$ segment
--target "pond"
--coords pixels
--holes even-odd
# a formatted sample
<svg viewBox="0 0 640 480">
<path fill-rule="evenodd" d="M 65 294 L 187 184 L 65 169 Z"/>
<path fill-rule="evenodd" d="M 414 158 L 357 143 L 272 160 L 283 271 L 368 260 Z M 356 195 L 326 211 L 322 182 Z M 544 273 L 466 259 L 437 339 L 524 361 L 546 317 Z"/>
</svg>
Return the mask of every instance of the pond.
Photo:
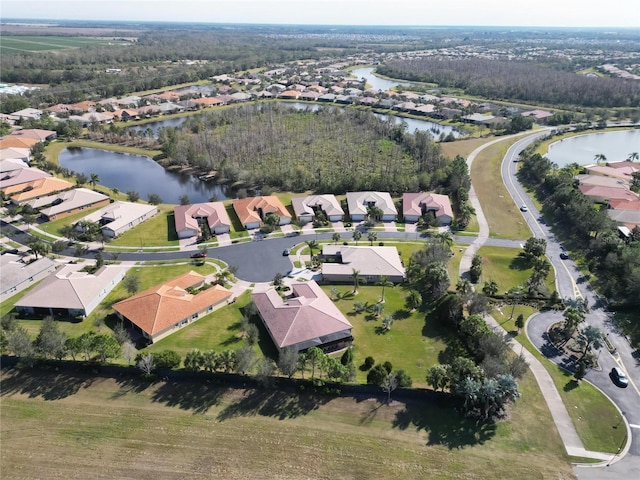
<svg viewBox="0 0 640 480">
<path fill-rule="evenodd" d="M 61 166 L 86 175 L 97 174 L 99 178 L 99 183 L 110 188 L 118 188 L 121 192 L 136 191 L 142 200 L 147 200 L 150 194 L 158 194 L 164 203 L 179 204 L 181 196 L 187 195 L 191 203 L 198 203 L 207 202 L 215 195 L 220 201 L 234 196 L 225 186 L 218 185 L 212 182 L 205 182 L 192 175 L 168 171 L 148 157 L 90 148 L 65 148 L 59 155 L 58 159 Z"/>
<path fill-rule="evenodd" d="M 551 144 L 545 156 L 560 167 L 573 163 L 584 165 L 597 163 L 594 156 L 604 154 L 608 162 L 626 160 L 632 152 L 640 153 L 640 129 L 631 130 L 591 133 L 567 138 Z"/>
<path fill-rule="evenodd" d="M 381 78 L 372 74 L 375 68 L 369 67 L 364 68 L 358 68 L 350 71 L 349 73 L 359 79 L 365 78 L 367 84 L 371 85 L 372 89 L 385 91 L 400 85 L 405 86 L 410 86 L 412 83 L 394 81 Z"/>
</svg>

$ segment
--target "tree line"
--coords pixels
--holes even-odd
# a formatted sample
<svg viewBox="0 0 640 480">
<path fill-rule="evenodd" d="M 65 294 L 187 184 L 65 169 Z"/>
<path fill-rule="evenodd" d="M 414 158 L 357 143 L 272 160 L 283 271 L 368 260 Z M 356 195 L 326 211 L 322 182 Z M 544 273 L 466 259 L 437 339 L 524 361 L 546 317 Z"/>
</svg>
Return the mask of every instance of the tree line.
<svg viewBox="0 0 640 480">
<path fill-rule="evenodd" d="M 618 78 L 588 77 L 569 72 L 551 69 L 533 62 L 465 58 L 457 59 L 447 59 L 431 57 L 422 57 L 408 60 L 396 59 L 388 60 L 376 69 L 380 74 L 413 81 L 436 83 L 439 87 L 464 89 L 465 94 L 500 100 L 521 101 L 536 104 L 571 105 L 586 107 L 632 107 L 636 108 L 640 106 L 640 85 L 637 81 Z"/>
</svg>

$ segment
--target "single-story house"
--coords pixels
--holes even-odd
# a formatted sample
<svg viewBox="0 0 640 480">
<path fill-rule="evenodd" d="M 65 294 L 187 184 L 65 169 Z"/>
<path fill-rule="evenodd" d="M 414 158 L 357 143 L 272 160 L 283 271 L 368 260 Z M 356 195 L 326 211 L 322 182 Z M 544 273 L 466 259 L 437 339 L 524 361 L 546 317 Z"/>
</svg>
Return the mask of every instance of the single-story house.
<svg viewBox="0 0 640 480">
<path fill-rule="evenodd" d="M 39 120 L 43 114 L 42 110 L 31 108 L 26 108 L 12 113 L 10 115 L 23 119 Z"/>
<path fill-rule="evenodd" d="M 349 346 L 353 340 L 352 333 L 352 326 L 323 290 L 313 281 L 291 284 L 293 296 L 284 301 L 275 289 L 271 288 L 265 291 L 253 293 L 252 299 L 267 330 L 278 351 L 286 347 L 293 347 L 300 352 L 312 347 L 318 347 L 328 352 L 338 350 Z"/>
<path fill-rule="evenodd" d="M 530 116 L 534 118 L 536 121 L 543 122 L 554 115 L 552 112 L 541 110 L 536 109 L 531 111 L 522 112 L 521 115 L 526 117 Z"/>
<path fill-rule="evenodd" d="M 94 124 L 104 124 L 112 122 L 113 118 L 112 112 L 105 113 L 103 112 L 92 112 L 88 113 L 85 113 L 81 115 L 73 115 L 69 117 L 69 120 L 74 121 L 80 124 L 84 127 Z"/>
<path fill-rule="evenodd" d="M 193 102 L 199 105 L 201 105 L 205 107 L 214 106 L 224 105 L 224 102 L 220 99 L 216 97 L 203 97 L 205 98 L 201 98 L 193 100 Z"/>
<path fill-rule="evenodd" d="M 405 280 L 405 269 L 396 247 L 381 246 L 355 246 L 333 245 L 325 244 L 320 259 L 325 261 L 322 264 L 322 274 L 324 280 L 338 282 L 353 282 L 353 270 L 360 272 L 361 278 L 369 282 L 378 282 L 381 276 L 387 276 L 391 282 L 400 283 Z"/>
<path fill-rule="evenodd" d="M 377 207 L 381 209 L 383 213 L 381 220 L 384 222 L 389 222 L 394 221 L 397 215 L 397 210 L 389 193 L 387 192 L 363 191 L 365 192 L 347 192 L 347 202 L 350 216 L 352 221 L 362 221 L 366 219 L 368 207 Z"/>
<path fill-rule="evenodd" d="M 15 137 L 23 139 L 33 139 L 39 142 L 43 142 L 55 140 L 57 137 L 57 133 L 56 131 L 40 129 L 23 129 L 15 131 L 10 134 L 11 137 Z"/>
<path fill-rule="evenodd" d="M 227 304 L 233 295 L 231 291 L 219 285 L 215 285 L 201 290 L 196 293 L 188 293 L 194 289 L 199 289 L 205 285 L 205 277 L 193 271 L 191 271 L 180 276 L 114 304 L 113 308 L 121 319 L 129 322 L 148 339 L 153 342 L 165 337 L 181 328 Z"/>
<path fill-rule="evenodd" d="M 8 135 L 0 139 L 0 150 L 4 149 L 13 148 L 25 148 L 30 149 L 39 142 L 38 140 L 29 138 L 24 138 L 12 135 Z"/>
<path fill-rule="evenodd" d="M 629 182 L 619 178 L 603 176 L 602 175 L 584 174 L 579 174 L 574 177 L 580 185 L 588 185 L 592 186 L 596 185 L 606 187 L 612 187 L 616 188 L 623 187 L 628 187 Z"/>
<path fill-rule="evenodd" d="M 639 171 L 639 167 L 614 167 L 607 165 L 602 166 L 598 165 L 594 165 L 590 166 L 586 166 L 586 170 L 591 174 L 599 175 L 617 178 L 625 181 L 629 183 L 632 179 L 633 173 Z"/>
<path fill-rule="evenodd" d="M 75 188 L 75 189 L 43 197 L 27 202 L 32 207 L 39 210 L 42 217 L 47 221 L 52 221 L 90 208 L 106 206 L 110 204 L 110 197 L 99 192 L 84 188 Z"/>
<path fill-rule="evenodd" d="M 43 257 L 26 264 L 21 261 L 22 257 L 18 255 L 7 253 L 0 255 L 0 269 L 2 273 L 0 276 L 0 298 L 2 301 L 43 278 L 55 270 L 55 262 L 49 258 Z"/>
<path fill-rule="evenodd" d="M 631 201 L 637 201 L 640 197 L 623 186 L 615 187 L 608 187 L 596 185 L 579 185 L 578 188 L 584 196 L 591 198 L 594 202 L 603 203 L 613 199 L 619 199 Z"/>
<path fill-rule="evenodd" d="M 278 95 L 280 98 L 287 99 L 298 99 L 300 96 L 301 94 L 302 93 L 296 90 L 286 90 L 284 91 Z"/>
<path fill-rule="evenodd" d="M 323 195 L 313 195 L 305 197 L 298 197 L 292 198 L 292 204 L 296 217 L 300 220 L 311 222 L 318 211 L 322 211 L 330 222 L 338 222 L 343 220 L 344 212 L 335 195 L 329 194 Z"/>
<path fill-rule="evenodd" d="M 619 225 L 623 225 L 629 227 L 627 228 L 632 229 L 636 226 L 640 226 L 640 210 L 623 209 L 608 209 L 606 212 L 609 217 Z"/>
<path fill-rule="evenodd" d="M 18 169 L 7 172 L 4 172 L 0 178 L 0 189 L 4 190 L 8 187 L 24 184 L 26 184 L 35 180 L 52 176 L 51 174 L 36 168 L 30 167 L 25 167 L 27 168 Z"/>
<path fill-rule="evenodd" d="M 43 316 L 88 316 L 122 279 L 127 271 L 128 267 L 117 265 L 105 265 L 93 274 L 80 271 L 86 265 L 79 264 L 68 264 L 46 278 L 37 286 L 18 301 L 15 305 L 16 310 L 25 314 Z"/>
<path fill-rule="evenodd" d="M 432 193 L 423 192 L 419 193 L 403 193 L 403 215 L 406 222 L 411 223 L 417 222 L 422 216 L 431 211 L 434 215 L 441 225 L 449 225 L 453 219 L 453 212 L 449 197 L 447 195 Z"/>
<path fill-rule="evenodd" d="M 259 228 L 260 225 L 264 220 L 267 214 L 271 213 L 279 216 L 280 220 L 278 225 L 286 225 L 291 223 L 291 216 L 289 212 L 279 199 L 275 196 L 260 196 L 241 199 L 233 200 L 232 205 L 240 221 L 245 227 L 248 230 Z"/>
<path fill-rule="evenodd" d="M 15 204 L 19 204 L 58 192 L 64 191 L 76 186 L 72 183 L 56 177 L 45 177 L 26 183 L 5 188 L 3 191 L 7 197 L 10 197 L 11 202 Z"/>
<path fill-rule="evenodd" d="M 102 225 L 102 231 L 104 235 L 109 237 L 114 238 L 157 214 L 159 210 L 156 205 L 141 204 L 129 202 L 117 201 L 98 210 L 82 218 L 76 225 L 76 229 L 81 230 L 78 223 L 84 221 L 99 223 Z"/>
<path fill-rule="evenodd" d="M 30 148 L 11 147 L 0 150 L 0 160 L 7 160 L 11 159 L 16 160 L 21 160 L 28 164 L 30 161 Z"/>
<path fill-rule="evenodd" d="M 212 234 L 220 234 L 229 233 L 231 222 L 225 208 L 223 202 L 209 202 L 187 205 L 183 205 L 175 207 L 174 212 L 175 228 L 179 238 L 187 238 L 201 235 L 202 233 L 199 221 L 206 221 Z"/>
<path fill-rule="evenodd" d="M 0 173 L 7 172 L 28 167 L 28 165 L 23 159 L 11 158 L 0 160 Z"/>
</svg>

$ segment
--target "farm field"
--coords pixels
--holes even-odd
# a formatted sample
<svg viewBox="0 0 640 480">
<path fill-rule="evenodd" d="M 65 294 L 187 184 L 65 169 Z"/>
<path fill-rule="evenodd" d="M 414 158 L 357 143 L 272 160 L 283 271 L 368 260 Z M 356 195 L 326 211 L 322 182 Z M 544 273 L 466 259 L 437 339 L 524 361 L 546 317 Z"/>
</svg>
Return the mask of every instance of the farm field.
<svg viewBox="0 0 640 480">
<path fill-rule="evenodd" d="M 378 398 L 326 397 L 283 392 L 226 389 L 202 382 L 178 383 L 171 381 L 149 382 L 126 376 L 114 378 L 31 371 L 22 373 L 2 370 L 1 409 L 3 477 L 39 478 L 44 471 L 49 479 L 92 478 L 207 478 L 336 479 L 398 478 L 415 479 L 431 478 L 448 479 L 515 478 L 575 479 L 542 397 L 530 373 L 522 380 L 523 397 L 514 405 L 509 421 L 479 426 L 458 416 L 450 406 L 421 400 L 396 401 L 384 406 Z"/>
<path fill-rule="evenodd" d="M 75 37 L 57 36 L 11 36 L 3 35 L 0 39 L 0 54 L 22 53 L 58 50 L 88 46 L 106 46 L 127 45 L 129 42 L 115 40 L 108 38 Z"/>
</svg>

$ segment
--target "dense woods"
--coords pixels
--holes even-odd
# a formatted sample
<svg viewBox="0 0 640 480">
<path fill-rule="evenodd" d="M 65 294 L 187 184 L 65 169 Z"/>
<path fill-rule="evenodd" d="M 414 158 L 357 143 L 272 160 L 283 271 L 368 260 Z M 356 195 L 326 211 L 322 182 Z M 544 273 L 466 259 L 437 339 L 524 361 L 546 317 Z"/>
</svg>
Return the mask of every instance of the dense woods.
<svg viewBox="0 0 640 480">
<path fill-rule="evenodd" d="M 299 191 L 313 190 L 324 193 L 343 193 L 350 190 L 381 190 L 395 193 L 436 189 L 453 182 L 448 182 L 450 172 L 437 144 L 428 133 L 407 134 L 404 126 L 378 117 L 367 111 L 326 107 L 313 111 L 299 111 L 282 105 L 269 103 L 235 108 L 196 116 L 184 123 L 181 129 L 164 128 L 158 136 L 169 165 L 189 166 L 206 171 L 217 171 L 220 181 L 241 186 Z"/>
<path fill-rule="evenodd" d="M 604 107 L 640 107 L 640 82 L 616 78 L 607 78 L 587 77 L 568 72 L 548 68 L 531 62 L 490 60 L 491 59 L 446 59 L 425 57 L 409 60 L 391 59 L 376 69 L 380 74 L 408 80 L 435 83 L 440 87 L 457 88 L 463 89 L 467 94 L 499 100 L 515 100 L 537 104 L 574 105 L 593 108 Z"/>
</svg>

